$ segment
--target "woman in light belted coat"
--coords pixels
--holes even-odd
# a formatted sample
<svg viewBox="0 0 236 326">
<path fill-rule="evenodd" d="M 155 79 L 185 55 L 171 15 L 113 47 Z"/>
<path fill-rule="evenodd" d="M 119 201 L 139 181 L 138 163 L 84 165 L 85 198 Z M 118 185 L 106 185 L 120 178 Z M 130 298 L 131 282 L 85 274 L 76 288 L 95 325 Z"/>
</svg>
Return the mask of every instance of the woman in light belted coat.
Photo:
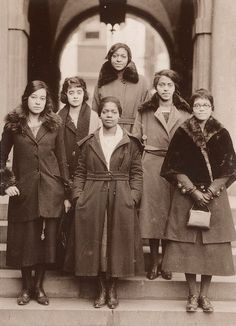
<svg viewBox="0 0 236 326">
<path fill-rule="evenodd" d="M 117 277 L 128 277 L 143 272 L 143 253 L 138 220 L 135 207 L 140 201 L 142 190 L 142 175 L 140 143 L 117 124 L 122 111 L 118 99 L 111 97 L 107 97 L 102 100 L 99 112 L 103 125 L 100 129 L 79 143 L 79 158 L 78 165 L 75 175 L 73 189 L 73 197 L 76 201 L 75 218 L 75 245 L 75 274 L 79 276 L 98 276 L 99 293 L 94 303 L 95 308 L 99 308 L 107 303 L 109 308 L 114 309 L 118 304 L 116 289 Z M 106 290 L 106 278 L 108 282 Z"/>
<path fill-rule="evenodd" d="M 175 131 L 184 120 L 189 117 L 189 107 L 185 100 L 180 97 L 178 91 L 178 75 L 173 70 L 163 70 L 155 74 L 153 84 L 156 92 L 149 101 L 145 102 L 139 109 L 134 126 L 133 134 L 143 142 L 144 146 L 144 151 L 142 161 L 144 174 L 143 183 L 143 193 L 140 206 L 139 216 L 142 238 L 149 239 L 151 254 L 151 262 L 147 277 L 154 280 L 161 273 L 163 278 L 167 279 L 171 279 L 171 273 L 167 271 L 163 271 L 161 267 L 161 262 L 159 259 L 159 243 L 162 238 L 162 254 L 163 256 L 165 247 L 164 234 L 171 201 L 171 185 L 163 178 L 159 175 L 162 164 L 171 139 Z"/>
</svg>

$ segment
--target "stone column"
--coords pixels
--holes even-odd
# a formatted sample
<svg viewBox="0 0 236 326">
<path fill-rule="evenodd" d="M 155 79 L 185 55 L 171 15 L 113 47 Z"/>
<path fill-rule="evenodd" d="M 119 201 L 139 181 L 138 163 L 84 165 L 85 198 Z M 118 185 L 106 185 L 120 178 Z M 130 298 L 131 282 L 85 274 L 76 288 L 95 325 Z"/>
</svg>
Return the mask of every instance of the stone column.
<svg viewBox="0 0 236 326">
<path fill-rule="evenodd" d="M 229 131 L 233 140 L 235 148 L 236 150 L 236 40 L 235 36 L 236 24 L 236 0 L 214 0 L 214 7 L 212 45 L 212 71 L 211 75 L 212 81 L 212 90 L 215 102 L 215 112 L 216 116 L 225 126 Z"/>
<path fill-rule="evenodd" d="M 27 83 L 28 52 L 28 44 L 29 26 L 27 18 L 28 16 L 28 10 L 29 0 L 8 0 L 8 43 L 8 111 L 16 107 L 20 102 L 23 91 Z"/>
<path fill-rule="evenodd" d="M 7 80 L 8 71 L 7 73 L 8 53 L 8 0 L 1 0 L 0 21 L 0 86 L 1 84 L 0 91 L 1 106 L 0 115 L 0 133 L 2 132 L 3 122 L 4 116 L 6 115 L 8 107 L 7 94 L 7 84 L 8 78 Z"/>
<path fill-rule="evenodd" d="M 210 79 L 211 69 L 211 52 L 212 14 L 212 0 L 195 0 L 194 4 L 195 10 L 195 23 L 193 27 L 194 52 L 193 63 L 193 80 L 192 89 L 195 90 L 199 88 L 203 88 L 210 89 L 211 83 Z"/>
</svg>

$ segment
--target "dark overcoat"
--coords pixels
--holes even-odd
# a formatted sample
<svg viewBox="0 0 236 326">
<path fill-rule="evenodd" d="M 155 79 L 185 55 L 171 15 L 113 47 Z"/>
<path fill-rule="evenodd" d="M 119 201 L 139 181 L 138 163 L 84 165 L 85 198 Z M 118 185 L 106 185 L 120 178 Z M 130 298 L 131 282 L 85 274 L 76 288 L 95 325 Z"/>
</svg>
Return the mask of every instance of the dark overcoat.
<svg viewBox="0 0 236 326">
<path fill-rule="evenodd" d="M 62 130 L 60 126 L 61 120 L 59 116 L 53 113 L 48 118 L 44 120 L 35 138 L 27 124 L 21 109 L 8 113 L 1 141 L 1 169 L 4 170 L 10 152 L 13 146 L 13 162 L 12 169 L 14 176 L 15 182 L 11 183 L 16 185 L 20 192 L 20 196 L 14 196 L 9 198 L 8 215 L 9 222 L 22 222 L 32 220 L 40 217 L 49 218 L 61 216 L 65 194 L 64 188 L 68 179 L 68 172 L 65 153 Z"/>
<path fill-rule="evenodd" d="M 176 132 L 171 142 L 161 170 L 161 175 L 169 181 L 175 183 L 176 181 L 175 174 L 185 174 L 197 188 L 202 187 L 206 189 L 211 183 L 210 175 L 201 147 L 204 147 L 208 154 L 210 166 L 211 166 L 213 180 L 228 177 L 228 181 L 221 193 L 220 197 L 215 197 L 209 204 L 211 215 L 210 229 L 202 231 L 202 235 L 203 243 L 216 243 L 229 242 L 236 239 L 234 226 L 230 207 L 226 189 L 236 178 L 236 158 L 231 139 L 227 130 L 214 118 L 210 117 L 206 123 L 203 134 L 195 117 L 193 117 L 185 122 Z M 177 187 L 175 188 L 166 233 L 166 238 L 173 241 L 190 242 L 196 242 L 197 230 L 188 228 L 187 223 L 190 208 L 193 206 L 193 200 L 190 195 L 183 195 Z"/>
<path fill-rule="evenodd" d="M 78 142 L 89 134 L 93 132 L 100 127 L 100 120 L 96 112 L 92 111 L 87 103 L 83 103 L 78 119 L 76 127 L 70 118 L 69 111 L 69 106 L 65 105 L 58 113 L 62 120 L 64 138 L 66 155 L 70 176 L 73 179 L 73 174 L 77 164 L 78 158 L 78 149 L 77 142 Z"/>
<path fill-rule="evenodd" d="M 144 151 L 142 161 L 144 175 L 143 176 L 143 193 L 139 212 L 139 216 L 142 238 L 152 238 L 163 239 L 171 201 L 171 186 L 165 179 L 160 176 L 160 172 L 164 157 L 175 131 L 190 115 L 188 105 L 184 100 L 179 97 L 174 99 L 174 105 L 170 113 L 168 122 L 167 124 L 162 113 L 159 109 L 159 98 L 156 92 L 151 99 L 143 104 L 139 109 L 134 126 L 133 134 L 143 142 L 144 146 Z"/>
<path fill-rule="evenodd" d="M 142 189 L 142 175 L 140 145 L 137 140 L 130 136 L 124 131 L 124 135 L 122 139 L 116 147 L 111 157 L 110 164 L 110 170 L 108 170 L 103 152 L 100 144 L 99 135 L 99 131 L 97 131 L 80 144 L 80 152 L 78 166 L 75 174 L 73 190 L 73 194 L 74 198 L 79 197 L 76 204 L 76 211 L 75 215 L 77 228 L 75 242 L 76 246 L 75 255 L 75 274 L 83 276 L 93 276 L 97 275 L 99 271 L 101 243 L 102 239 L 105 216 L 107 210 L 108 228 L 107 252 L 108 264 L 108 273 L 115 277 L 131 276 L 143 270 L 143 257 L 141 241 L 135 207 L 138 203 L 141 197 Z"/>
</svg>

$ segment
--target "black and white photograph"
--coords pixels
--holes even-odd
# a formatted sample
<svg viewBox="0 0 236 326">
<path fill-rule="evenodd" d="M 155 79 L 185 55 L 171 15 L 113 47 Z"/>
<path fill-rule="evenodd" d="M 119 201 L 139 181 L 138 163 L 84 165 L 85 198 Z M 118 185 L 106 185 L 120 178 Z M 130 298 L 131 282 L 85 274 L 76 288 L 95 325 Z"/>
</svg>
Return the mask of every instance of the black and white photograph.
<svg viewBox="0 0 236 326">
<path fill-rule="evenodd" d="M 236 0 L 0 0 L 0 95 L 1 99 L 0 122 L 0 322 L 3 326 L 236 326 L 236 109 Z"/>
</svg>

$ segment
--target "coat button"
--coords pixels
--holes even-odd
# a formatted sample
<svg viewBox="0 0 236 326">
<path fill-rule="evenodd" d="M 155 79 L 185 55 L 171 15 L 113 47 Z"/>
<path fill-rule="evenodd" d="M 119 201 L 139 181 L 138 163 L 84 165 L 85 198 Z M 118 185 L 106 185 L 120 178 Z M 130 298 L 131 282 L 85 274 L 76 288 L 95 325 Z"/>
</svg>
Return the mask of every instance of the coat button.
<svg viewBox="0 0 236 326">
<path fill-rule="evenodd" d="M 73 151 L 72 154 L 72 156 L 75 156 L 75 151 Z"/>
</svg>

